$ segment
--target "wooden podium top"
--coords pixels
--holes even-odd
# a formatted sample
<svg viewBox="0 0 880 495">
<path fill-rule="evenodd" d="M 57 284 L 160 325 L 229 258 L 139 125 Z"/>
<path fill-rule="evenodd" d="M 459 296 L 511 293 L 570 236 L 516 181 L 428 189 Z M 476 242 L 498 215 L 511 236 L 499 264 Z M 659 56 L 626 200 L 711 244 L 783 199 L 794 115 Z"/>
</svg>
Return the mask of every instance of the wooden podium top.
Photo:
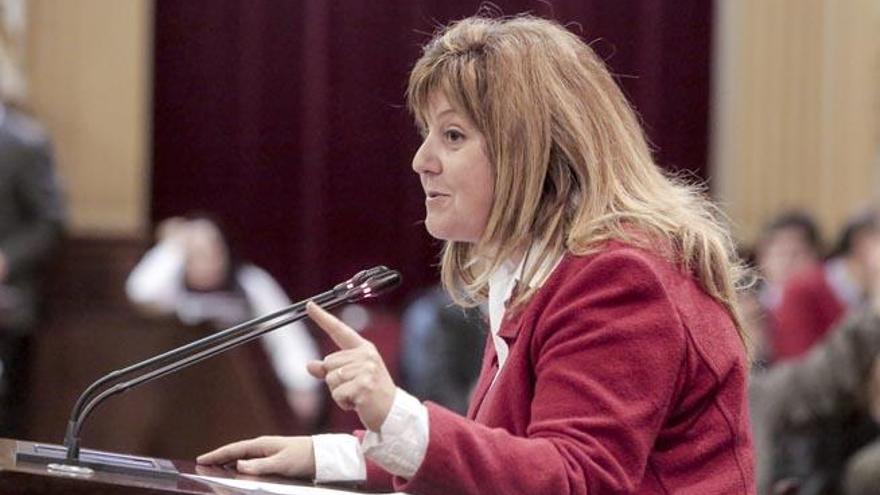
<svg viewBox="0 0 880 495">
<path fill-rule="evenodd" d="M 53 472 L 44 464 L 25 462 L 16 462 L 15 452 L 18 444 L 30 446 L 32 442 L 0 438 L 0 494 L 31 494 L 36 493 L 57 494 L 104 494 L 108 495 L 125 494 L 168 494 L 172 493 L 197 494 L 220 494 L 227 495 L 256 493 L 251 490 L 238 489 L 188 478 L 182 474 L 195 474 L 219 478 L 263 481 L 296 486 L 315 487 L 310 483 L 275 477 L 264 477 L 260 478 L 239 474 L 233 470 L 219 467 L 203 466 L 197 465 L 193 462 L 176 460 L 171 461 L 181 475 L 166 477 L 96 471 L 90 476 L 75 476 Z"/>
</svg>

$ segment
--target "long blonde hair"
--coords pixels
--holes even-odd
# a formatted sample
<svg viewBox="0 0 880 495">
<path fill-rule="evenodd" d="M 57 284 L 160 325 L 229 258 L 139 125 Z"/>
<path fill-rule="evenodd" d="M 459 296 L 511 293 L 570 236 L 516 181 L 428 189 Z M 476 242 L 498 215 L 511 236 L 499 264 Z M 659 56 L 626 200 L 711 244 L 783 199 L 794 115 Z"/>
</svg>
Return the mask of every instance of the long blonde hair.
<svg viewBox="0 0 880 495">
<path fill-rule="evenodd" d="M 596 250 L 603 242 L 614 239 L 656 250 L 695 277 L 709 295 L 727 308 L 745 342 L 738 306 L 736 282 L 744 272 L 719 210 L 706 199 L 700 187 L 663 174 L 655 163 L 635 114 L 602 61 L 584 42 L 555 22 L 528 16 L 499 19 L 473 17 L 453 23 L 430 40 L 410 75 L 407 93 L 408 106 L 422 126 L 432 92 L 441 91 L 455 108 L 467 115 L 485 137 L 487 154 L 494 173 L 495 196 L 485 231 L 476 243 L 446 242 L 441 262 L 442 282 L 457 304 L 474 305 L 486 299 L 489 275 L 502 263 L 531 245 L 540 248 L 530 254 L 530 268 L 523 276 L 524 287 L 532 286 L 540 265 L 567 252 L 582 256 Z M 534 293 L 534 288 L 519 294 L 513 305 L 523 304 Z"/>
</svg>

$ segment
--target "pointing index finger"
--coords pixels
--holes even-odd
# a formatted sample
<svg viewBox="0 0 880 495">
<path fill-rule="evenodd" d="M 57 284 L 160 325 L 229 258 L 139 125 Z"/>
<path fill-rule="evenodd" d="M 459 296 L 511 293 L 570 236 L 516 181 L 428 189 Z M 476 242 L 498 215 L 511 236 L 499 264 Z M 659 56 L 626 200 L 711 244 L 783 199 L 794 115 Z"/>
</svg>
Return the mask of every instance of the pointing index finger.
<svg viewBox="0 0 880 495">
<path fill-rule="evenodd" d="M 334 342 L 341 349 L 351 349 L 362 346 L 368 341 L 362 337 L 354 330 L 315 303 L 311 301 L 306 304 L 306 310 L 308 315 Z"/>
</svg>

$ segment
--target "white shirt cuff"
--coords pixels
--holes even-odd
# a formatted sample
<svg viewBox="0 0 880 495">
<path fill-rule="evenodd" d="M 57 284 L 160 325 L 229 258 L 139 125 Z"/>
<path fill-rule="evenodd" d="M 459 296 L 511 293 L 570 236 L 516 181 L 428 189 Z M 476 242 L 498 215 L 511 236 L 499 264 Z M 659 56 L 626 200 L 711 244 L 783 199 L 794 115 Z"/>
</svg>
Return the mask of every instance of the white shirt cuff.
<svg viewBox="0 0 880 495">
<path fill-rule="evenodd" d="M 315 482 L 357 482 L 366 480 L 366 463 L 362 449 L 356 436 L 345 434 L 322 434 L 312 436 L 316 470 L 315 477 Z"/>
<path fill-rule="evenodd" d="M 367 431 L 361 445 L 364 455 L 390 473 L 408 479 L 415 475 L 427 452 L 429 436 L 429 416 L 427 408 L 413 396 L 398 388 L 390 411 L 379 432 Z"/>
</svg>

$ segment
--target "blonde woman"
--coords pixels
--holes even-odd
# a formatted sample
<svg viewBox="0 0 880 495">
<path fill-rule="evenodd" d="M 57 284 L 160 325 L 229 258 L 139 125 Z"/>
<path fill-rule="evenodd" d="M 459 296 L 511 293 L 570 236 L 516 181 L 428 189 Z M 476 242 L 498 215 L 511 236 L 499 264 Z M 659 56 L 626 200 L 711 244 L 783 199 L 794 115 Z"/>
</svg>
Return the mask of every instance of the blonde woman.
<svg viewBox="0 0 880 495">
<path fill-rule="evenodd" d="M 602 62 L 581 40 L 554 22 L 528 17 L 505 19 L 469 18 L 450 25 L 427 45 L 409 78 L 408 103 L 425 138 L 412 163 L 426 193 L 426 227 L 432 236 L 446 241 L 442 263 L 443 284 L 457 302 L 466 306 L 488 300 L 491 329 L 482 371 L 466 418 L 431 403 L 421 403 L 394 385 L 372 344 L 313 304 L 309 314 L 341 348 L 308 368 L 314 375 L 325 380 L 338 406 L 357 411 L 366 429 L 355 436 L 265 437 L 231 444 L 199 457 L 200 464 L 236 462 L 241 473 L 313 477 L 318 481 L 363 481 L 370 488 L 396 489 L 415 494 L 753 493 L 753 459 L 746 407 L 747 357 L 734 296 L 738 266 L 729 237 L 710 206 L 695 189 L 665 177 L 654 163 L 636 117 Z"/>
</svg>

